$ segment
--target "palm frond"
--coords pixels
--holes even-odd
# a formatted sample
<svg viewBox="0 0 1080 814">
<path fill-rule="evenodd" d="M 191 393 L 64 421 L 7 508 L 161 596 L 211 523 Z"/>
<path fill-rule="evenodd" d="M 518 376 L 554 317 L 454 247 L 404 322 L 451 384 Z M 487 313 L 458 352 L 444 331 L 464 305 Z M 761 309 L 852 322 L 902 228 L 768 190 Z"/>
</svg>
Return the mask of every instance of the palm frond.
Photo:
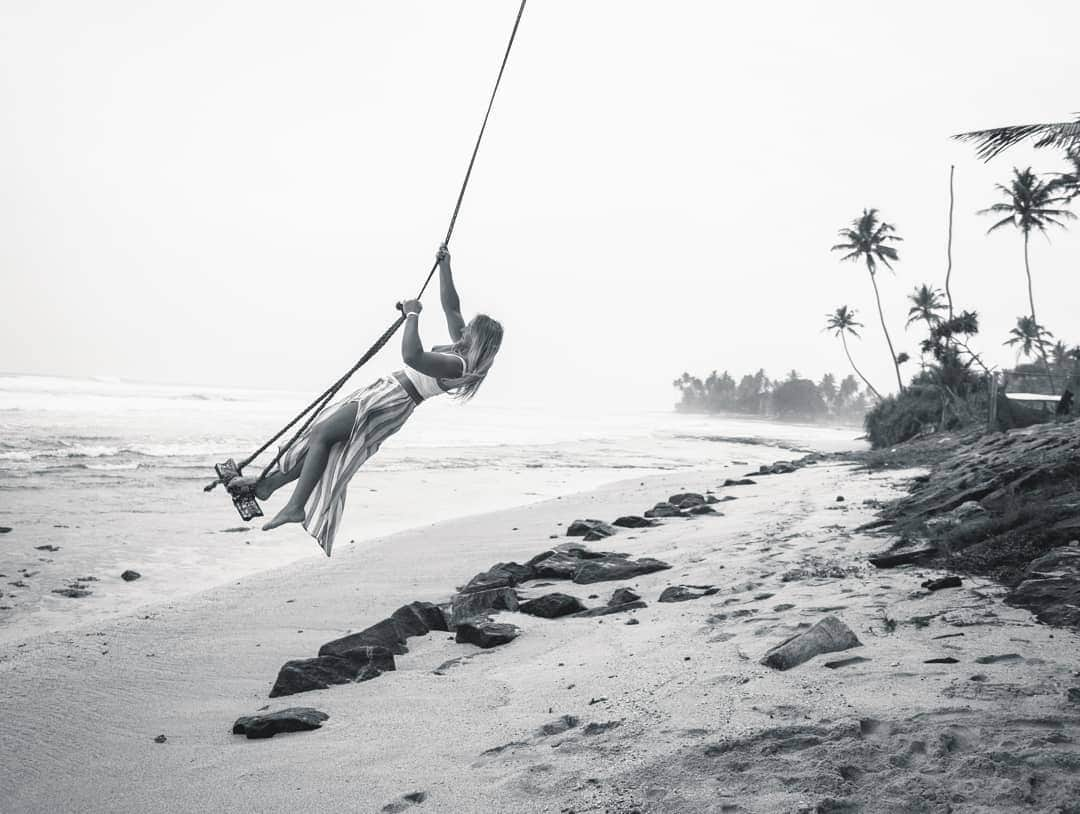
<svg viewBox="0 0 1080 814">
<path fill-rule="evenodd" d="M 1080 145 L 1080 119 L 1070 122 L 1045 123 L 1010 126 L 968 132 L 954 135 L 953 138 L 960 141 L 975 142 L 977 156 L 983 160 L 988 161 L 1007 149 L 1029 138 L 1036 138 L 1034 146 L 1038 148 L 1050 146 L 1067 149 Z"/>
</svg>

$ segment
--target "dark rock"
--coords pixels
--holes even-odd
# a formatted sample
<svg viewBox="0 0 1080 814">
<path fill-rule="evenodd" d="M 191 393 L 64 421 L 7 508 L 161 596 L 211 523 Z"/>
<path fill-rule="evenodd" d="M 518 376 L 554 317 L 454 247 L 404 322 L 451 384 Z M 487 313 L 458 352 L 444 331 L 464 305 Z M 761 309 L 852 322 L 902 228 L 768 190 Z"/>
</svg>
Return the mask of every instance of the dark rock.
<svg viewBox="0 0 1080 814">
<path fill-rule="evenodd" d="M 709 586 L 703 590 L 695 590 L 691 586 L 679 585 L 667 587 L 658 598 L 658 602 L 667 603 L 681 602 L 698 599 L 716 593 L 719 589 Z"/>
<path fill-rule="evenodd" d="M 697 515 L 714 514 L 719 515 L 720 513 L 715 510 L 711 505 L 698 505 L 688 510 L 691 515 Z"/>
<path fill-rule="evenodd" d="M 503 610 L 514 611 L 518 609 L 519 605 L 516 593 L 511 588 L 499 588 L 490 590 L 456 594 L 452 599 L 451 627 L 455 628 L 464 621 L 481 617 L 492 611 Z"/>
<path fill-rule="evenodd" d="M 1019 654 L 1009 653 L 1010 654 L 992 655 L 977 657 L 974 661 L 979 664 L 990 664 L 1002 662 L 1011 662 L 1024 660 Z"/>
<path fill-rule="evenodd" d="M 659 525 L 654 521 L 644 517 L 634 515 L 618 517 L 611 525 L 624 528 L 640 528 L 651 527 Z"/>
<path fill-rule="evenodd" d="M 924 660 L 923 664 L 924 663 L 929 664 L 953 664 L 958 663 L 958 659 L 951 657 L 940 657 Z"/>
<path fill-rule="evenodd" d="M 232 733 L 245 735 L 249 739 L 257 739 L 270 738 L 279 733 L 303 731 L 318 729 L 329 717 L 326 713 L 310 708 L 298 707 L 267 714 L 241 717 L 234 723 Z"/>
<path fill-rule="evenodd" d="M 395 619 L 385 619 L 363 630 L 324 644 L 319 651 L 319 656 L 337 656 L 351 658 L 354 650 L 363 656 L 366 652 L 366 648 L 381 647 L 393 654 L 400 655 L 408 652 L 405 644 L 408 634 Z"/>
<path fill-rule="evenodd" d="M 575 520 L 567 527 L 566 536 L 585 536 L 590 532 L 599 530 L 601 534 L 605 532 L 607 537 L 617 532 L 612 526 L 600 520 L 590 519 L 583 520 Z"/>
<path fill-rule="evenodd" d="M 1040 621 L 1046 624 L 1075 627 L 1080 626 L 1080 578 L 1072 575 L 1050 577 L 1043 579 L 1024 579 L 1006 597 L 1006 603 L 1030 609 Z"/>
<path fill-rule="evenodd" d="M 487 649 L 506 644 L 518 636 L 520 631 L 516 626 L 510 624 L 498 623 L 489 620 L 473 619 L 457 625 L 456 643 L 469 643 Z"/>
<path fill-rule="evenodd" d="M 579 720 L 576 716 L 570 715 L 564 715 L 559 718 L 542 726 L 537 734 L 542 737 L 561 734 L 579 725 Z"/>
<path fill-rule="evenodd" d="M 644 518 L 683 517 L 688 516 L 673 504 L 666 502 L 659 502 L 650 510 L 644 512 Z"/>
<path fill-rule="evenodd" d="M 4 534 L 9 533 L 12 531 L 12 527 L 0 526 L 0 534 Z"/>
<path fill-rule="evenodd" d="M 669 497 L 667 502 L 675 506 L 681 506 L 681 504 L 686 503 L 682 508 L 689 508 L 690 506 L 703 504 L 706 500 L 705 496 L 698 493 L 680 493 Z"/>
<path fill-rule="evenodd" d="M 164 734 L 160 734 L 153 739 L 155 743 L 161 744 L 167 742 L 167 738 Z"/>
<path fill-rule="evenodd" d="M 487 571 L 476 575 L 461 591 L 465 592 L 503 587 L 512 587 L 536 577 L 535 572 L 531 564 L 523 565 L 515 562 L 497 563 Z"/>
<path fill-rule="evenodd" d="M 943 589 L 957 587 L 961 587 L 962 581 L 958 576 L 949 576 L 936 579 L 927 580 L 921 583 L 921 586 L 931 592 L 937 591 Z"/>
<path fill-rule="evenodd" d="M 80 598 L 89 596 L 93 593 L 85 588 L 75 587 L 66 587 L 68 588 L 57 589 L 53 589 L 52 593 L 71 598 Z"/>
<path fill-rule="evenodd" d="M 721 502 L 721 500 L 715 497 L 716 496 L 711 494 L 706 496 L 706 504 L 709 505 L 715 504 Z"/>
<path fill-rule="evenodd" d="M 790 638 L 769 650 L 761 660 L 762 664 L 780 670 L 787 670 L 823 653 L 841 651 L 862 645 L 854 632 L 835 616 L 826 616 L 809 629 Z"/>
<path fill-rule="evenodd" d="M 636 617 L 632 617 L 627 619 L 625 623 L 627 625 L 637 625 L 641 623 Z"/>
<path fill-rule="evenodd" d="M 556 618 L 578 612 L 584 609 L 584 605 L 575 597 L 561 593 L 550 593 L 532 600 L 526 601 L 520 604 L 518 610 L 523 613 L 544 618 Z"/>
<path fill-rule="evenodd" d="M 609 526 L 606 528 L 596 528 L 589 531 L 583 538 L 583 541 L 592 542 L 604 539 L 611 536 L 614 532 L 606 530 L 613 527 Z"/>
<path fill-rule="evenodd" d="M 612 607 L 640 600 L 641 596 L 631 589 L 624 587 L 616 589 L 606 604 Z"/>
<path fill-rule="evenodd" d="M 580 612 L 574 615 L 574 618 L 589 618 L 614 614 L 647 607 L 647 604 L 643 601 L 634 601 L 619 605 L 599 607 Z"/>
<path fill-rule="evenodd" d="M 924 561 L 934 556 L 938 551 L 934 548 L 924 548 L 896 553 L 887 553 L 871 556 L 868 560 L 878 568 L 887 568 Z"/>
<path fill-rule="evenodd" d="M 404 795 L 398 800 L 383 806 L 381 810 L 381 814 L 401 814 L 413 806 L 424 802 L 427 798 L 427 792 L 423 791 L 416 791 Z"/>
<path fill-rule="evenodd" d="M 120 578 L 124 581 L 129 582 L 137 580 L 143 576 L 138 572 L 130 569 L 123 571 Z"/>
<path fill-rule="evenodd" d="M 365 652 L 358 647 L 351 650 L 348 658 L 329 654 L 313 658 L 288 661 L 280 670 L 274 685 L 269 694 L 271 698 L 328 688 L 333 685 L 366 681 L 372 679 L 385 672 L 395 670 L 393 655 L 383 647 L 368 647 Z"/>
<path fill-rule="evenodd" d="M 431 631 L 449 631 L 449 626 L 445 615 L 440 607 L 430 602 L 415 601 L 396 610 L 391 616 L 409 636 L 425 635 Z"/>
<path fill-rule="evenodd" d="M 41 551 L 56 552 L 62 549 L 60 547 L 55 545 L 49 544 L 37 546 L 34 548 Z"/>
<path fill-rule="evenodd" d="M 603 559 L 584 562 L 574 574 L 573 581 L 578 584 L 589 584 L 602 581 L 621 580 L 627 580 L 642 575 L 671 568 L 669 564 L 653 558 L 644 558 L 633 560 L 611 556 Z"/>
<path fill-rule="evenodd" d="M 844 502 L 845 500 L 844 496 L 840 495 L 839 495 L 837 496 L 836 497 L 835 502 Z"/>
<path fill-rule="evenodd" d="M 537 562 L 534 567 L 538 578 L 571 579 L 582 563 L 582 559 L 577 553 L 562 551 L 557 551 Z"/>
<path fill-rule="evenodd" d="M 727 478 L 722 485 L 726 487 L 748 485 L 754 485 L 756 482 L 749 478 L 735 479 Z"/>
</svg>

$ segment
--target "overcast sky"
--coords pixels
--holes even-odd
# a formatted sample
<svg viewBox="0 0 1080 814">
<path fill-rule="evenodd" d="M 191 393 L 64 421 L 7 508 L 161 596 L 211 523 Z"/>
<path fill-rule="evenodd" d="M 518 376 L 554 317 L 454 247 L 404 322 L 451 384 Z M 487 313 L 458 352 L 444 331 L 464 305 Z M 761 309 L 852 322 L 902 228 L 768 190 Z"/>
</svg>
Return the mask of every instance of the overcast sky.
<svg viewBox="0 0 1080 814">
<path fill-rule="evenodd" d="M 848 373 L 841 349 L 822 329 L 825 313 L 848 303 L 867 325 L 852 353 L 878 389 L 895 388 L 866 270 L 829 252 L 838 228 L 872 205 L 905 237 L 896 275 L 880 274 L 882 295 L 897 349 L 917 355 L 918 330 L 905 333 L 906 296 L 918 282 L 943 283 L 949 164 L 957 165 L 953 295 L 982 316 L 981 346 L 998 365 L 1014 361 L 1001 342 L 1027 305 L 1020 236 L 1009 229 L 987 237 L 988 218 L 976 216 L 1015 164 L 1046 172 L 1063 168 L 1055 153 L 1022 149 L 984 165 L 948 135 L 981 126 L 1067 119 L 1080 108 L 1080 4 L 1073 2 L 745 3 L 531 0 L 451 246 L 465 311 L 487 311 L 506 324 L 505 348 L 484 393 L 492 401 L 672 404 L 671 380 L 684 371 Z M 394 317 L 393 302 L 418 288 L 446 225 L 518 2 L 457 2 L 153 2 L 0 0 L 0 371 L 317 389 L 348 367 Z M 1072 344 L 1080 343 L 1080 229 L 1032 240 L 1032 266 L 1041 321 Z M 421 334 L 430 343 L 445 337 L 435 297 L 429 297 Z M 362 376 L 385 372 L 399 362 L 396 342 Z"/>
</svg>

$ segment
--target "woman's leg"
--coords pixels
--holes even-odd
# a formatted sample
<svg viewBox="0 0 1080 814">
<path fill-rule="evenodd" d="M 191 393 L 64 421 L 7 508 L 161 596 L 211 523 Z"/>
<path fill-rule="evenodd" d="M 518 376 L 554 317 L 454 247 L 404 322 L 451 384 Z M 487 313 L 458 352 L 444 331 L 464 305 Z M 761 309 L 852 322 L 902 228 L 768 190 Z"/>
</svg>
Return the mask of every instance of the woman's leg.
<svg viewBox="0 0 1080 814">
<path fill-rule="evenodd" d="M 305 516 L 305 505 L 322 476 L 328 462 L 331 448 L 335 445 L 347 441 L 351 434 L 356 417 L 357 405 L 354 401 L 341 406 L 312 432 L 302 464 L 281 476 L 290 480 L 297 479 L 297 484 L 287 503 L 274 518 L 262 527 L 266 531 L 287 523 L 302 522 Z"/>
</svg>

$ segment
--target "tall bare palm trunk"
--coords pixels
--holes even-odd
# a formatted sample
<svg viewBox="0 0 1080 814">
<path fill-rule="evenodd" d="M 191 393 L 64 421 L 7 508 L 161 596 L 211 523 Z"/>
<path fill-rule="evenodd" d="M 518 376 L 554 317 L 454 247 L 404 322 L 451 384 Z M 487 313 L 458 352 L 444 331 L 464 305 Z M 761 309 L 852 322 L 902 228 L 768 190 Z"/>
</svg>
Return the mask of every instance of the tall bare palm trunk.
<svg viewBox="0 0 1080 814">
<path fill-rule="evenodd" d="M 1036 317 L 1036 313 L 1033 295 L 1033 288 L 1029 257 L 1029 232 L 1024 230 L 1024 257 L 1028 288 L 1031 317 L 1032 321 L 1037 328 L 1039 324 Z M 1049 384 L 1052 391 L 1056 392 L 1056 384 L 1054 378 L 1044 346 L 1041 341 L 1041 334 L 1037 346 L 1048 377 Z"/>
<path fill-rule="evenodd" d="M 886 325 L 880 300 L 879 291 L 876 282 L 876 274 L 868 267 L 872 284 L 874 289 L 875 297 L 880 320 L 890 353 L 890 357 L 894 366 L 896 377 L 898 383 L 899 393 L 903 394 L 904 388 L 899 367 L 893 345 Z"/>
<path fill-rule="evenodd" d="M 869 390 L 881 401 L 882 395 L 877 391 L 856 366 L 849 351 L 846 341 L 846 336 L 841 331 L 840 335 L 845 353 L 853 369 Z"/>
<path fill-rule="evenodd" d="M 949 179 L 949 208 L 948 223 L 947 246 L 947 264 L 945 284 L 945 291 L 948 303 L 948 312 L 950 322 L 953 318 L 953 300 L 950 287 L 952 266 L 952 248 L 953 226 L 954 196 L 954 165 L 951 165 Z"/>
</svg>

